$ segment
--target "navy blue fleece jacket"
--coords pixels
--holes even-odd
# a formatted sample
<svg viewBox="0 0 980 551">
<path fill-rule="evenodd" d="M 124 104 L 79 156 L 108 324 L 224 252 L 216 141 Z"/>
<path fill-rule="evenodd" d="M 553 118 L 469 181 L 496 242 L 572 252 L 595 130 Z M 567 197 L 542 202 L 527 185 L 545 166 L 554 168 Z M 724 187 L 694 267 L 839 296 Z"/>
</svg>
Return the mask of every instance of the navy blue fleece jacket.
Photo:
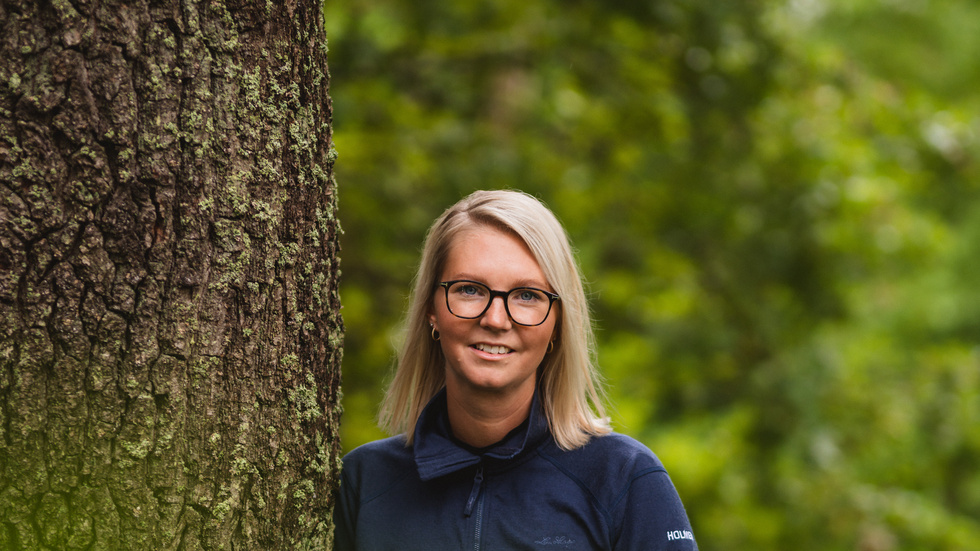
<svg viewBox="0 0 980 551">
<path fill-rule="evenodd" d="M 416 427 L 413 446 L 406 447 L 403 437 L 386 438 L 357 448 L 344 457 L 341 487 L 335 511 L 335 551 L 426 550 L 525 550 L 548 551 L 599 550 L 697 550 L 684 507 L 662 464 L 650 450 L 630 437 L 614 434 L 592 438 L 586 446 L 567 452 L 559 448 L 549 432 L 545 416 L 535 400 L 530 417 L 503 440 L 485 449 L 474 449 L 454 439 L 449 428 L 444 390 L 427 405 Z"/>
</svg>

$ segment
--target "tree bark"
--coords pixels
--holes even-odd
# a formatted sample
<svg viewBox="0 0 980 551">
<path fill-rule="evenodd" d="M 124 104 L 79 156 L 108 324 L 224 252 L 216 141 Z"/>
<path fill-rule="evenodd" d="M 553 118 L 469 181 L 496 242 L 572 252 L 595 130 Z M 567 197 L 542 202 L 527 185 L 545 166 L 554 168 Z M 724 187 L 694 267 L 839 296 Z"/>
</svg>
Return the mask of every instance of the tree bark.
<svg viewBox="0 0 980 551">
<path fill-rule="evenodd" d="M 343 332 L 338 294 L 338 234 L 325 41 L 320 3 L 308 0 L 0 0 L 0 549 L 329 549 L 331 536 L 331 491 L 337 479 L 340 363 Z"/>
</svg>

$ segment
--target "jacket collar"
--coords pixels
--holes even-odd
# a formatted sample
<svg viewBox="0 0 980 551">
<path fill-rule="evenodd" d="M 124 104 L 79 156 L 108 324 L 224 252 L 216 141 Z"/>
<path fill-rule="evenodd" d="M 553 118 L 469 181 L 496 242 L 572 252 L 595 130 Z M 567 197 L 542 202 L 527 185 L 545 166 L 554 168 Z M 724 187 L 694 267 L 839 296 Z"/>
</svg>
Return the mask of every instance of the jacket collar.
<svg viewBox="0 0 980 551">
<path fill-rule="evenodd" d="M 453 437 L 449 424 L 445 387 L 429 401 L 420 416 L 414 431 L 414 456 L 420 479 L 427 481 L 483 463 L 491 470 L 501 470 L 534 450 L 550 434 L 547 421 L 536 392 L 533 397 L 529 417 L 524 423 L 512 431 L 503 439 L 490 447 L 479 450 L 467 446 Z"/>
</svg>

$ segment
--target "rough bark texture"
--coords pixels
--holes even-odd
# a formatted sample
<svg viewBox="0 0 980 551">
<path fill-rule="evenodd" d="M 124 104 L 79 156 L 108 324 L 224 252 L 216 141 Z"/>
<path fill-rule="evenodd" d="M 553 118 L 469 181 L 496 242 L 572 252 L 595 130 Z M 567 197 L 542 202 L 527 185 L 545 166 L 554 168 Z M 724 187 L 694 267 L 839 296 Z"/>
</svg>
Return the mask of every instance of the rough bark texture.
<svg viewBox="0 0 980 551">
<path fill-rule="evenodd" d="M 0 0 L 0 549 L 265 549 L 330 548 L 330 493 L 338 468 L 339 375 L 342 335 L 337 288 L 337 229 L 325 40 L 319 2 L 311 0 Z"/>
</svg>

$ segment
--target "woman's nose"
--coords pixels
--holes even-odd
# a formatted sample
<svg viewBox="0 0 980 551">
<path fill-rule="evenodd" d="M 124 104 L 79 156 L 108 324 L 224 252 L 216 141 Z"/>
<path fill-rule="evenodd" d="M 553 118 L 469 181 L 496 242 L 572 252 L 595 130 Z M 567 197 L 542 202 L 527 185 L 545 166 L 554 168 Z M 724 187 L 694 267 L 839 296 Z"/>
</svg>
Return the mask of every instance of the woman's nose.
<svg viewBox="0 0 980 551">
<path fill-rule="evenodd" d="M 488 309 L 481 318 L 481 326 L 504 329 L 510 329 L 511 321 L 507 312 L 504 297 L 493 297 Z"/>
</svg>

